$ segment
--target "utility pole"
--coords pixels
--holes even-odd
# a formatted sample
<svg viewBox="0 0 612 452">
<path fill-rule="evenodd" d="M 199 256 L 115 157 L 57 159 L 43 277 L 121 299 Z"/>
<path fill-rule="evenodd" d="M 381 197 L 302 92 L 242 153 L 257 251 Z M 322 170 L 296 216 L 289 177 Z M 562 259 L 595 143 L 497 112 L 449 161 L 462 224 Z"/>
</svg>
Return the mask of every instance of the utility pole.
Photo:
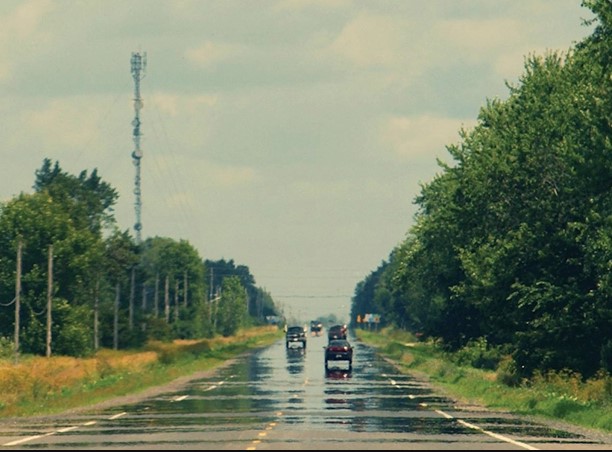
<svg viewBox="0 0 612 452">
<path fill-rule="evenodd" d="M 119 341 L 119 315 L 120 293 L 120 284 L 121 283 L 117 282 L 115 292 L 114 312 L 113 331 L 113 349 L 118 351 Z"/>
<path fill-rule="evenodd" d="M 140 111 L 143 107 L 143 103 L 140 94 L 140 81 L 144 78 L 144 74 L 146 67 L 146 52 L 142 54 L 133 51 L 131 59 L 131 73 L 134 80 L 134 118 L 132 122 L 133 130 L 134 151 L 132 153 L 133 163 L 136 169 L 134 195 L 135 193 L 135 208 L 136 220 L 134 227 L 136 234 L 136 243 L 141 244 L 141 228 L 142 230 L 141 215 L 142 204 L 141 197 L 141 161 L 143 154 L 140 145 L 140 138 L 142 135 L 140 129 Z"/>
<path fill-rule="evenodd" d="M 129 305 L 128 326 L 130 332 L 133 328 L 134 324 L 134 314 L 135 292 L 135 284 L 136 286 L 135 277 L 135 271 L 136 267 L 132 266 L 131 274 L 130 291 Z"/>
<path fill-rule="evenodd" d="M 18 243 L 17 254 L 16 276 L 15 291 L 15 319 L 14 342 L 15 362 L 17 362 L 19 358 L 19 352 L 20 344 L 19 346 L 20 315 L 20 305 L 21 283 L 22 259 L 22 251 L 23 243 L 21 238 Z"/>
<path fill-rule="evenodd" d="M 52 308 L 53 286 L 53 245 L 49 245 L 48 252 L 48 279 L 47 302 L 47 324 L 46 347 L 46 358 L 51 356 L 52 327 Z"/>
<path fill-rule="evenodd" d="M 99 298 L 100 280 L 100 276 L 97 272 L 96 279 L 95 289 L 94 296 L 94 349 L 96 352 L 99 348 Z"/>
<path fill-rule="evenodd" d="M 170 311 L 169 290 L 169 276 L 167 275 L 165 276 L 164 297 L 164 310 L 165 320 L 167 324 L 170 322 Z"/>
</svg>

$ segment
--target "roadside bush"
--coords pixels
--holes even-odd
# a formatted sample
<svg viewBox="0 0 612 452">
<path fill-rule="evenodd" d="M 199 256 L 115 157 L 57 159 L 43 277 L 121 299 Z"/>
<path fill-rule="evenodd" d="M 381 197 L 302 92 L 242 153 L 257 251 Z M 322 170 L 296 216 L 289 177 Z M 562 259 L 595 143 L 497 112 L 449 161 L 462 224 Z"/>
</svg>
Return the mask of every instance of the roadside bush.
<svg viewBox="0 0 612 452">
<path fill-rule="evenodd" d="M 197 357 L 203 354 L 210 352 L 211 348 L 210 342 L 206 340 L 200 340 L 191 344 L 186 347 L 186 351 L 187 351 Z"/>
<path fill-rule="evenodd" d="M 477 339 L 469 341 L 463 348 L 454 353 L 453 356 L 458 365 L 468 365 L 480 369 L 495 370 L 502 359 L 502 352 L 501 347 L 494 347 L 490 346 L 485 338 L 482 337 Z"/>
<path fill-rule="evenodd" d="M 602 347 L 600 352 L 601 358 L 601 366 L 604 371 L 612 372 L 612 339 L 609 339 Z"/>
<path fill-rule="evenodd" d="M 500 361 L 497 368 L 496 379 L 497 382 L 505 385 L 511 387 L 517 387 L 521 384 L 522 379 L 517 370 L 516 363 L 511 356 L 504 356 Z"/>
<path fill-rule="evenodd" d="M 0 359 L 9 359 L 13 357 L 14 355 L 14 342 L 8 338 L 6 337 L 0 337 Z"/>
</svg>

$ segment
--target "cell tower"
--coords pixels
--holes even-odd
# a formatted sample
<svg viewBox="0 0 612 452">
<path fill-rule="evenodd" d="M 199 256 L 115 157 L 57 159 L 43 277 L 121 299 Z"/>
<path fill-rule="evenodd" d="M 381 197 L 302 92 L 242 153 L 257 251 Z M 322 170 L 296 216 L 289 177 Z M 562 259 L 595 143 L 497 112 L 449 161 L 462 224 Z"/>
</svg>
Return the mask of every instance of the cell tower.
<svg viewBox="0 0 612 452">
<path fill-rule="evenodd" d="M 134 227 L 136 234 L 136 240 L 137 244 L 141 244 L 141 231 L 142 229 L 141 216 L 142 203 L 141 198 L 141 161 L 143 154 L 140 145 L 140 138 L 142 135 L 140 129 L 140 111 L 143 107 L 143 103 L 140 94 L 140 82 L 144 77 L 146 66 L 146 53 L 133 52 L 131 59 L 131 73 L 134 80 L 134 118 L 132 122 L 133 130 L 134 151 L 132 153 L 133 163 L 136 169 L 134 195 L 135 193 L 135 208 L 136 220 Z"/>
</svg>

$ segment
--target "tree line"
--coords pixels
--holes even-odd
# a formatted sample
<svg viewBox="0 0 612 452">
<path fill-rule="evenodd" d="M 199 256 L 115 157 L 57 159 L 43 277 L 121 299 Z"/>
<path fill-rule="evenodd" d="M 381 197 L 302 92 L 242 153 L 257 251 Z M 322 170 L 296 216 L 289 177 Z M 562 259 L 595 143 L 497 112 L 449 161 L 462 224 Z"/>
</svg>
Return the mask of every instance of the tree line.
<svg viewBox="0 0 612 452">
<path fill-rule="evenodd" d="M 0 339 L 4 348 L 12 345 L 16 353 L 87 356 L 101 347 L 118 349 L 143 346 L 149 339 L 164 340 L 201 338 L 233 334 L 241 327 L 262 323 L 266 315 L 278 315 L 271 294 L 257 286 L 247 266 L 234 264 L 233 260 L 206 261 L 188 241 L 156 236 L 137 243 L 128 231 L 119 229 L 112 212 L 119 197 L 115 189 L 101 179 L 96 170 L 82 172 L 77 176 L 64 172 L 58 163 L 44 158 L 41 168 L 35 171 L 34 193 L 23 193 L 0 205 Z"/>
<path fill-rule="evenodd" d="M 522 377 L 538 371 L 569 369 L 589 377 L 612 369 L 612 3 L 608 0 L 589 0 L 582 3 L 594 13 L 594 32 L 566 52 L 550 51 L 543 55 L 526 56 L 523 74 L 515 85 L 507 84 L 510 93 L 506 100 L 488 100 L 478 115 L 477 125 L 471 130 L 461 130 L 459 143 L 446 146 L 454 164 L 439 163 L 440 172 L 422 187 L 414 201 L 418 208 L 413 224 L 402 241 L 377 268 L 356 286 L 352 304 L 352 319 L 367 312 L 381 313 L 382 321 L 435 339 L 446 349 L 454 351 L 475 344 L 499 351 L 499 356 L 509 356 L 511 369 Z"/>
</svg>

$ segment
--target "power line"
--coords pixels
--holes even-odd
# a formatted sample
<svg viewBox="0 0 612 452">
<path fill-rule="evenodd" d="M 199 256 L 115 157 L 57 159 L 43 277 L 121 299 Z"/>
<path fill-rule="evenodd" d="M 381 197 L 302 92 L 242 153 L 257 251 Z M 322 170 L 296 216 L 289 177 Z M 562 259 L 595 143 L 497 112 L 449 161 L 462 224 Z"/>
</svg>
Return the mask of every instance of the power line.
<svg viewBox="0 0 612 452">
<path fill-rule="evenodd" d="M 351 295 L 286 295 L 288 294 L 282 295 L 276 295 L 275 293 L 274 297 L 277 298 L 304 298 L 313 299 L 328 298 L 326 299 L 333 298 L 349 298 L 353 296 Z"/>
</svg>

